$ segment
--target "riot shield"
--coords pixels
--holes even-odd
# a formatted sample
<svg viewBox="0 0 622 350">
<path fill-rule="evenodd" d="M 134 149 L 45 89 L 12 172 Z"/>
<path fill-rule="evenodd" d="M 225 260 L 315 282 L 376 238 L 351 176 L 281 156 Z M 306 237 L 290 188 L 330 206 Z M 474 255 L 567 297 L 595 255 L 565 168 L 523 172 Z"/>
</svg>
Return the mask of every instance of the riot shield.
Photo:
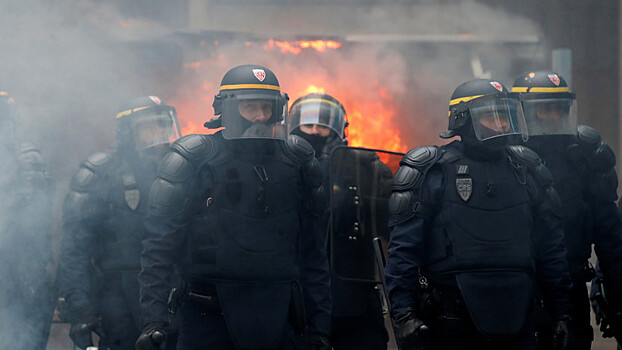
<svg viewBox="0 0 622 350">
<path fill-rule="evenodd" d="M 385 151 L 341 146 L 335 149 L 331 154 L 330 167 L 330 217 L 329 224 L 330 258 L 333 275 L 339 279 L 364 282 L 381 283 L 375 265 L 374 249 L 372 241 L 374 237 L 388 238 L 388 201 L 391 191 L 393 175 L 397 170 L 403 154 Z"/>
</svg>

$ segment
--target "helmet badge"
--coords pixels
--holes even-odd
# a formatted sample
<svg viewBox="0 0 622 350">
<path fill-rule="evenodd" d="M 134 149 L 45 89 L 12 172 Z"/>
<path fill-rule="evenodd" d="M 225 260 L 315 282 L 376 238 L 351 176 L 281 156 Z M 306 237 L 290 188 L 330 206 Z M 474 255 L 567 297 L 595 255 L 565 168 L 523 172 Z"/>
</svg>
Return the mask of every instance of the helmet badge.
<svg viewBox="0 0 622 350">
<path fill-rule="evenodd" d="M 548 77 L 551 81 L 552 82 L 557 86 L 559 86 L 560 82 L 560 78 L 555 74 L 549 74 Z"/>
<path fill-rule="evenodd" d="M 500 83 L 495 81 L 491 81 L 490 83 L 493 87 L 501 92 L 503 91 L 503 87 Z"/>
<path fill-rule="evenodd" d="M 149 96 L 149 97 L 152 101 L 158 105 L 162 104 L 161 103 L 161 101 L 158 97 L 154 96 Z"/>
<path fill-rule="evenodd" d="M 265 71 L 262 69 L 254 69 L 252 70 L 255 76 L 259 81 L 263 81 L 265 79 L 266 75 Z"/>
</svg>

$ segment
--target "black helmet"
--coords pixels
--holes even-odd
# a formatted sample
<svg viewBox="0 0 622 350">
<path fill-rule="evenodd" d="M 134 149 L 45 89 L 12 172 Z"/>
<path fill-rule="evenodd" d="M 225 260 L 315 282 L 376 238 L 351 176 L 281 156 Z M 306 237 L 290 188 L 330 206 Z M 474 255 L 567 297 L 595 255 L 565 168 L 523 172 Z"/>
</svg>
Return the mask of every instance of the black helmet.
<svg viewBox="0 0 622 350">
<path fill-rule="evenodd" d="M 345 139 L 344 131 L 348 124 L 345 109 L 339 101 L 330 95 L 323 93 L 313 93 L 298 98 L 292 105 L 290 109 L 288 128 L 290 133 L 302 125 L 307 125 L 316 124 L 324 126 L 332 130 L 341 140 Z"/>
<path fill-rule="evenodd" d="M 523 138 L 527 137 L 526 127 L 517 94 L 509 93 L 505 87 L 497 81 L 485 79 L 476 79 L 461 84 L 454 91 L 449 102 L 449 121 L 448 130 L 440 134 L 441 138 L 448 138 L 460 135 L 464 138 L 471 134 L 471 129 L 474 133 L 474 137 L 480 142 L 500 136 L 522 134 Z"/>
<path fill-rule="evenodd" d="M 264 67 L 256 65 L 242 65 L 229 70 L 224 76 L 220 85 L 219 93 L 215 96 L 213 104 L 215 115 L 220 115 L 220 122 L 223 128 L 223 136 L 228 139 L 245 138 L 285 138 L 286 134 L 284 128 L 287 110 L 287 94 L 281 94 L 279 82 L 272 71 Z"/>
<path fill-rule="evenodd" d="M 520 98 L 530 136 L 549 135 L 572 135 L 576 134 L 577 125 L 576 102 L 576 95 L 570 91 L 565 79 L 556 73 L 549 71 L 530 71 L 522 74 L 516 79 L 512 88 L 512 92 L 520 94 Z"/>
<path fill-rule="evenodd" d="M 120 148 L 130 147 L 138 152 L 156 145 L 169 144 L 181 136 L 179 125 L 175 108 L 164 103 L 161 99 L 156 96 L 144 96 L 131 100 L 128 104 L 124 105 L 116 115 L 117 127 L 117 138 Z"/>
</svg>

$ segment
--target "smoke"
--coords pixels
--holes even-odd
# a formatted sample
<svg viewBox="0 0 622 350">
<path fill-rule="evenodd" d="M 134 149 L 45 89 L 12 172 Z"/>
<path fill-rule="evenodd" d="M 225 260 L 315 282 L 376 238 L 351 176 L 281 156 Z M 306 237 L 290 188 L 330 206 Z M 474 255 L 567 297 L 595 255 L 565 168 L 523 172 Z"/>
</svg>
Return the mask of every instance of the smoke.
<svg viewBox="0 0 622 350">
<path fill-rule="evenodd" d="M 205 32 L 181 33 L 154 19 L 125 14 L 110 2 L 63 0 L 28 0 L 0 2 L 0 90 L 7 90 L 15 100 L 18 139 L 22 142 L 33 142 L 39 146 L 57 185 L 54 209 L 56 221 L 50 234 L 58 241 L 60 207 L 71 177 L 87 154 L 111 149 L 115 133 L 114 117 L 118 106 L 130 97 L 156 94 L 178 109 L 180 120 L 186 131 L 207 133 L 202 124 L 212 116 L 212 99 L 225 72 L 238 64 L 261 64 L 273 70 L 293 102 L 312 85 L 334 96 L 345 105 L 350 117 L 350 138 L 362 146 L 377 148 L 395 144 L 395 150 L 405 151 L 419 145 L 439 143 L 438 134 L 447 126 L 447 103 L 454 88 L 464 81 L 488 74 L 506 84 L 529 63 L 539 62 L 543 45 L 528 41 L 539 36 L 539 29 L 531 21 L 470 1 L 455 3 L 419 2 L 415 5 L 393 1 L 368 2 L 362 7 L 351 1 L 333 8 L 329 2 L 319 5 L 330 8 L 325 11 L 281 11 L 282 0 L 276 5 L 233 5 L 228 13 L 225 1 L 215 1 L 209 25 L 211 29 L 240 31 L 248 34 Z M 305 48 L 300 54 L 284 53 L 268 44 L 268 38 L 297 39 L 310 35 L 341 41 L 342 47 L 321 52 Z M 0 173 L 0 183 L 11 183 L 10 170 Z M 0 246 L 8 246 L 10 239 L 0 232 Z M 0 339 L 11 339 L 12 335 L 0 328 Z M 0 275 L 6 276 L 11 266 L 0 266 Z M 15 167 L 13 160 L 2 158 L 5 167 Z M 269 6 L 268 13 L 253 11 L 260 6 Z M 0 219 L 12 214 L 1 208 Z M 27 250 L 22 255 L 36 260 Z"/>
</svg>

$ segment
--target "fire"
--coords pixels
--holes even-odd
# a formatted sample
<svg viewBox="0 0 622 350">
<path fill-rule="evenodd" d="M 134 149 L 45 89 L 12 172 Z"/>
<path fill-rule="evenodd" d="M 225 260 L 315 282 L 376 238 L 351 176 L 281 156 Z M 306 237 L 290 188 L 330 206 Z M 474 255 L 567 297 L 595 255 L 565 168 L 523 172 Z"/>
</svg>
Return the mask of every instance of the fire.
<svg viewBox="0 0 622 350">
<path fill-rule="evenodd" d="M 282 53 L 291 53 L 297 55 L 301 53 L 303 49 L 311 48 L 319 52 L 323 52 L 327 49 L 336 49 L 341 47 L 341 43 L 336 41 L 330 40 L 297 41 L 289 42 L 270 39 L 268 44 L 264 45 L 264 50 L 268 51 L 278 47 Z"/>
</svg>

